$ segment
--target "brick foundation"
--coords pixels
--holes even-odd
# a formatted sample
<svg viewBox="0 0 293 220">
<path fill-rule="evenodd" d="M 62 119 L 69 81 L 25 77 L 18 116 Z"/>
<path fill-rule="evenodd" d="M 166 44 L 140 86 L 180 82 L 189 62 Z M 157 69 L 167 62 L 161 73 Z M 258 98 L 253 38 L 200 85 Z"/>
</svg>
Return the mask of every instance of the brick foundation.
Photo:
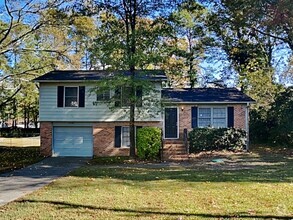
<svg viewBox="0 0 293 220">
<path fill-rule="evenodd" d="M 41 122 L 40 125 L 40 135 L 41 141 L 40 152 L 42 156 L 52 156 L 52 137 L 53 127 L 51 122 Z"/>
<path fill-rule="evenodd" d="M 129 154 L 129 148 L 125 148 L 125 147 L 118 148 L 114 147 L 115 133 L 115 126 L 129 126 L 129 122 L 110 122 L 108 123 L 104 122 L 102 123 L 94 123 L 93 128 L 93 132 L 94 152 L 94 156 L 128 156 Z M 162 127 L 162 126 L 161 122 L 138 122 L 134 124 L 137 126 L 145 126 Z"/>
</svg>

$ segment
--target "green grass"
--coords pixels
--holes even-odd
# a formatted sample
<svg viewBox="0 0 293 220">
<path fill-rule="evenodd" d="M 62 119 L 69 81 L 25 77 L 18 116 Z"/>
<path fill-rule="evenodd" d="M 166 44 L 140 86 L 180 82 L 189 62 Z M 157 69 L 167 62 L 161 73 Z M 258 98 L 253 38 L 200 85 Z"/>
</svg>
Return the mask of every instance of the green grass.
<svg viewBox="0 0 293 220">
<path fill-rule="evenodd" d="M 136 164 L 89 165 L 72 172 L 69 176 L 59 179 L 48 186 L 17 201 L 0 208 L 0 219 L 231 219 L 261 219 L 266 218 L 273 219 L 293 219 L 293 170 L 292 151 L 274 151 L 264 148 L 250 154 L 231 154 L 221 155 L 225 162 L 221 163 L 213 163 L 212 159 L 220 155 L 194 159 L 192 163 L 183 165 L 177 164 Z M 96 159 L 95 163 L 99 164 Z"/>
<path fill-rule="evenodd" d="M 39 147 L 4 147 L 0 146 L 0 173 L 24 167 L 31 164 L 35 163 L 41 160 L 44 157 L 41 157 L 39 151 Z"/>
<path fill-rule="evenodd" d="M 90 164 L 93 165 L 104 165 L 117 164 L 128 163 L 132 163 L 135 161 L 129 160 L 131 159 L 127 156 L 114 156 L 112 157 L 96 157 L 90 161 Z"/>
</svg>

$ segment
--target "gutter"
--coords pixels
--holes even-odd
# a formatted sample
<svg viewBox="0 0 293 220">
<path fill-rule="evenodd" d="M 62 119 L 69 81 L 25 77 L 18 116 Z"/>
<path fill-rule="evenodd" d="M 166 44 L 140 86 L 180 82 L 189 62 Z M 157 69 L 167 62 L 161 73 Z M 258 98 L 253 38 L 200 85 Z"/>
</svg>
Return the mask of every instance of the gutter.
<svg viewBox="0 0 293 220">
<path fill-rule="evenodd" d="M 246 141 L 246 151 L 249 151 L 249 108 L 250 106 L 248 102 L 245 110 L 245 118 L 246 122 L 245 120 L 246 135 L 247 140 Z"/>
<path fill-rule="evenodd" d="M 192 102 L 175 102 L 169 101 L 171 102 L 165 101 L 163 101 L 163 103 L 170 104 L 245 104 L 249 105 L 251 103 L 255 103 L 255 101 L 212 101 L 200 102 L 196 101 Z"/>
</svg>

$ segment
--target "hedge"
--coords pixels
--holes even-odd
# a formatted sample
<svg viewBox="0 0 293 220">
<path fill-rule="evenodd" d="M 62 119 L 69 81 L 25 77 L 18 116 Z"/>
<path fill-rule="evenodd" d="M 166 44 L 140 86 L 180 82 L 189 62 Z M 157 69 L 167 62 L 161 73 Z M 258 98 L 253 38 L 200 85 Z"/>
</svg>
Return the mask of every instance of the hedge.
<svg viewBox="0 0 293 220">
<path fill-rule="evenodd" d="M 40 128 L 20 128 L 9 127 L 5 128 L 0 128 L 0 137 L 30 137 L 39 136 L 40 134 Z"/>
<path fill-rule="evenodd" d="M 212 128 L 195 128 L 190 132 L 188 136 L 189 140 L 190 150 L 191 153 L 207 150 L 224 150 L 222 149 L 231 150 L 237 150 L 244 149 L 246 144 L 247 139 L 246 135 L 246 131 L 242 129 L 228 128 L 218 128 L 220 129 Z"/>
</svg>

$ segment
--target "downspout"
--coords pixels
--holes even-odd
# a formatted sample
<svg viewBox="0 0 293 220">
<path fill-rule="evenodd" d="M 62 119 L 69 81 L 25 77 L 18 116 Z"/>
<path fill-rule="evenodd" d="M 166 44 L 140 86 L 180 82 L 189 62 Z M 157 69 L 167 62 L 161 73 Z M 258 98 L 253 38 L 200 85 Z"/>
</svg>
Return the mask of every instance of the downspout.
<svg viewBox="0 0 293 220">
<path fill-rule="evenodd" d="M 247 138 L 246 143 L 246 151 L 249 151 L 249 106 L 250 108 L 249 104 L 248 102 L 245 110 L 245 116 L 246 120 L 245 122 L 246 138 Z"/>
</svg>

